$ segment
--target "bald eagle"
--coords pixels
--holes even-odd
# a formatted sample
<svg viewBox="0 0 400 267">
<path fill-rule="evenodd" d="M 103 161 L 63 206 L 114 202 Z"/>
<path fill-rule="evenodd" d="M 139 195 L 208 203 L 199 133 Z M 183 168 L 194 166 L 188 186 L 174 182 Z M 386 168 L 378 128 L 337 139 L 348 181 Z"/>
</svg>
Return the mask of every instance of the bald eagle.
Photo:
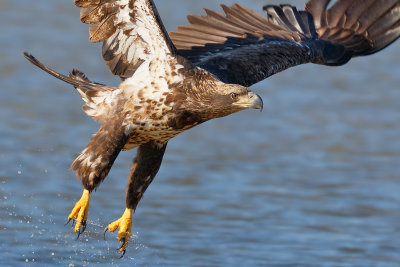
<svg viewBox="0 0 400 267">
<path fill-rule="evenodd" d="M 238 4 L 230 6 L 222 5 L 223 13 L 205 9 L 205 16 L 188 15 L 189 25 L 178 27 L 176 32 L 167 33 L 152 0 L 74 0 L 75 5 L 81 8 L 80 20 L 90 25 L 90 42 L 103 42 L 102 55 L 111 72 L 123 80 L 117 88 L 90 81 L 81 71 L 74 69 L 67 77 L 47 67 L 30 54 L 25 53 L 25 57 L 32 63 L 57 78 L 74 86 L 84 101 L 83 111 L 101 124 L 100 128 L 73 163 L 71 167 L 83 184 L 84 192 L 67 218 L 76 222 L 74 230 L 79 235 L 85 230 L 91 193 L 105 179 L 120 151 L 139 148 L 131 166 L 126 196 L 126 208 L 121 218 L 107 226 L 106 231 L 113 232 L 118 229 L 119 250 L 124 255 L 131 235 L 132 215 L 144 193 L 158 172 L 169 140 L 179 134 L 195 126 L 212 119 L 226 116 L 248 108 L 262 109 L 263 103 L 260 97 L 251 91 L 248 87 L 274 74 L 293 66 L 305 63 L 313 63 L 332 66 L 343 65 L 354 57 L 376 53 L 395 41 L 400 35 L 400 0 L 338 0 L 332 4 L 329 0 L 309 0 L 303 12 L 290 5 L 268 5 L 263 7 L 266 16 Z"/>
</svg>

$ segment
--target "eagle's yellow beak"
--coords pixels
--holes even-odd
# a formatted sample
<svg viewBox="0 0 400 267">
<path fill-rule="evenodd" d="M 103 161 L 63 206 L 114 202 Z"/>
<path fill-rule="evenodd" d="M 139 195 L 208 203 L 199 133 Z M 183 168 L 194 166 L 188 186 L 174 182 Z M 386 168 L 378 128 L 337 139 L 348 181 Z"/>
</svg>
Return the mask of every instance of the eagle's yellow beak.
<svg viewBox="0 0 400 267">
<path fill-rule="evenodd" d="M 262 112 L 263 106 L 263 101 L 260 96 L 252 92 L 250 92 L 246 95 L 239 96 L 238 101 L 232 104 L 238 106 L 245 108 L 249 108 L 260 109 Z"/>
</svg>

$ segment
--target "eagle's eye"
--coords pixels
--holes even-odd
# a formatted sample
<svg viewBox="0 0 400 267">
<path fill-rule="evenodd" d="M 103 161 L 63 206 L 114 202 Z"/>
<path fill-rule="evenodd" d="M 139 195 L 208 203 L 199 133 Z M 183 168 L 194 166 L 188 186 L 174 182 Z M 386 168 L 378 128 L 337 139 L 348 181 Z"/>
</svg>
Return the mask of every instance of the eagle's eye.
<svg viewBox="0 0 400 267">
<path fill-rule="evenodd" d="M 231 97 L 233 100 L 237 100 L 238 96 L 236 93 L 231 93 Z"/>
</svg>

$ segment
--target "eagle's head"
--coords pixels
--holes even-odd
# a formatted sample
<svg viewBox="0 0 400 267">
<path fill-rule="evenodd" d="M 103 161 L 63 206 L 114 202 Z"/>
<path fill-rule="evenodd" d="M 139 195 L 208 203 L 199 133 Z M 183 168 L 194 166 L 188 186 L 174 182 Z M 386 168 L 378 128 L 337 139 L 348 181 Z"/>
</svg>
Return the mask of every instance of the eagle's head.
<svg viewBox="0 0 400 267">
<path fill-rule="evenodd" d="M 214 90 L 214 94 L 211 94 L 212 98 L 211 101 L 214 107 L 218 107 L 220 110 L 228 113 L 227 115 L 231 114 L 238 111 L 250 108 L 263 110 L 263 102 L 260 96 L 251 91 L 246 87 L 240 85 L 234 84 L 221 84 Z"/>
<path fill-rule="evenodd" d="M 253 92 L 248 88 L 240 85 L 234 84 L 226 84 L 219 81 L 214 83 L 201 95 L 203 106 L 203 112 L 209 116 L 209 119 L 223 117 L 242 110 L 250 108 L 263 110 L 263 102 L 260 96 L 259 96 Z"/>
<path fill-rule="evenodd" d="M 180 129 L 186 127 L 191 127 L 211 119 L 223 117 L 245 109 L 251 108 L 263 110 L 263 102 L 260 96 L 251 91 L 246 87 L 240 85 L 223 83 L 210 73 L 200 69 L 195 69 L 195 73 L 190 79 L 186 79 L 180 86 L 175 87 L 175 91 L 167 98 L 167 102 L 173 102 L 173 109 L 175 116 L 170 119 L 169 126 L 175 128 Z"/>
</svg>

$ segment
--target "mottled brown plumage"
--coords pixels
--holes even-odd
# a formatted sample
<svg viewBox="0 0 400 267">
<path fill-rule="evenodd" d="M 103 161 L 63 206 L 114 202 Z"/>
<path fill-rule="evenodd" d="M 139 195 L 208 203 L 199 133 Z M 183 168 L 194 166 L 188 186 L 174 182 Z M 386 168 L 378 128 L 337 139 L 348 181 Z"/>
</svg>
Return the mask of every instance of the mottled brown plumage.
<svg viewBox="0 0 400 267">
<path fill-rule="evenodd" d="M 121 251 L 125 251 L 130 235 L 130 213 L 135 210 L 143 194 L 155 176 L 161 164 L 168 140 L 186 130 L 211 119 L 225 116 L 247 108 L 262 108 L 262 100 L 247 88 L 240 85 L 225 84 L 209 72 L 194 66 L 186 59 L 176 54 L 173 46 L 161 25 L 157 24 L 158 16 L 153 4 L 148 0 L 124 1 L 75 1 L 78 5 L 83 7 L 81 20 L 91 24 L 90 41 L 103 41 L 103 55 L 112 73 L 120 75 L 123 81 L 118 87 L 111 87 L 92 82 L 80 71 L 74 69 L 68 77 L 51 70 L 31 55 L 26 54 L 27 59 L 50 74 L 74 86 L 85 102 L 83 109 L 92 118 L 101 123 L 101 127 L 71 166 L 81 180 L 85 190 L 82 198 L 75 206 L 68 219 L 77 219 L 75 230 L 79 234 L 85 229 L 88 210 L 90 193 L 104 180 L 121 150 L 128 150 L 138 147 L 138 153 L 132 165 L 127 188 L 126 211 L 121 219 L 109 225 L 108 230 L 113 231 L 120 228 L 118 238 L 122 242 Z M 127 7 L 138 12 L 126 12 Z"/>
<path fill-rule="evenodd" d="M 328 65 L 342 65 L 353 57 L 371 54 L 381 50 L 400 36 L 400 0 L 354 0 L 339 0 L 328 8 L 329 0 L 310 0 L 306 6 L 306 11 L 299 11 L 291 5 L 265 6 L 266 17 L 252 10 L 237 4 L 230 6 L 222 5 L 224 14 L 206 9 L 206 16 L 188 15 L 190 25 L 181 27 L 169 37 L 152 0 L 75 0 L 75 5 L 81 8 L 81 21 L 90 24 L 90 42 L 103 42 L 102 55 L 112 73 L 121 77 L 122 83 L 117 87 L 111 87 L 90 81 L 82 72 L 75 70 L 67 77 L 48 68 L 31 55 L 24 53 L 27 59 L 50 74 L 74 86 L 85 102 L 83 110 L 102 125 L 86 147 L 73 163 L 72 167 L 85 188 L 81 199 L 77 203 L 68 218 L 77 221 L 75 230 L 79 235 L 85 228 L 89 205 L 90 194 L 105 178 L 121 150 L 128 150 L 138 147 L 137 155 L 132 164 L 127 187 L 126 209 L 122 217 L 108 226 L 106 230 L 113 231 L 119 228 L 118 238 L 122 244 L 119 250 L 125 252 L 131 233 L 132 215 L 145 191 L 158 172 L 168 141 L 180 133 L 208 120 L 225 116 L 247 108 L 262 108 L 261 98 L 243 86 L 249 86 L 273 74 L 295 65 L 309 62 Z"/>
</svg>

